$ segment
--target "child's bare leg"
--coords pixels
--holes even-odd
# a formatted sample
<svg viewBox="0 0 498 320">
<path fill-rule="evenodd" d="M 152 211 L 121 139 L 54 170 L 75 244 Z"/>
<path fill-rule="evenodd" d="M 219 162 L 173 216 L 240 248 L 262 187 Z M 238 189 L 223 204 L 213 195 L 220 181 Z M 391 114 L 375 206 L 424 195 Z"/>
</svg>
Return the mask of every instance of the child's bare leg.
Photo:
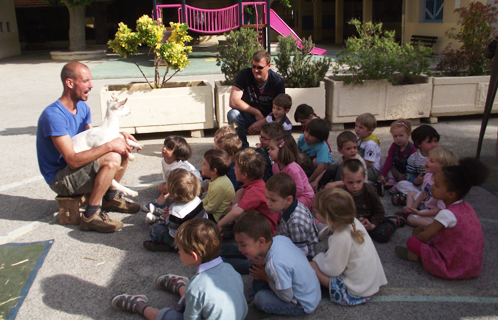
<svg viewBox="0 0 498 320">
<path fill-rule="evenodd" d="M 164 183 L 160 183 L 158 186 L 158 190 L 161 194 L 162 192 L 162 190 L 165 185 L 165 183 L 163 184 Z"/>
<path fill-rule="evenodd" d="M 311 261 L 310 264 L 311 266 L 314 270 L 318 278 L 321 285 L 322 286 L 328 288 L 329 288 L 330 278 L 321 271 L 316 263 L 317 262 Z"/>
<path fill-rule="evenodd" d="M 144 313 L 143 315 L 146 319 L 150 320 L 154 320 L 156 319 L 159 312 L 159 310 L 155 308 L 149 306 L 144 309 Z"/>
<path fill-rule="evenodd" d="M 413 215 L 409 215 L 407 218 L 407 224 L 413 227 L 424 226 L 424 227 L 429 225 L 433 222 L 429 220 L 422 217 L 414 217 Z"/>
<path fill-rule="evenodd" d="M 415 197 L 418 193 L 419 192 L 411 191 L 410 191 L 407 196 L 406 205 L 408 207 L 413 207 L 413 206 L 415 202 Z"/>
</svg>

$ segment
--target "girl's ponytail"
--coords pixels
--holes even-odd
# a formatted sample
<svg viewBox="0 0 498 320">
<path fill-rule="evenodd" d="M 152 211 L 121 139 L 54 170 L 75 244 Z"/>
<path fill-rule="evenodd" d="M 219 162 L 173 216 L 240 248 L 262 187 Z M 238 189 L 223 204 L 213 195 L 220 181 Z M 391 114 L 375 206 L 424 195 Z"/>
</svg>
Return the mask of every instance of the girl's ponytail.
<svg viewBox="0 0 498 320">
<path fill-rule="evenodd" d="M 363 233 L 359 230 L 356 230 L 355 222 L 354 221 L 351 223 L 352 227 L 351 234 L 353 238 L 357 243 L 362 244 L 364 243 L 364 237 Z"/>
<path fill-rule="evenodd" d="M 470 190 L 471 186 L 477 186 L 483 184 L 486 180 L 489 173 L 489 170 L 486 165 L 476 158 L 469 157 L 460 160 L 458 165 L 454 166 L 443 167 L 443 172 L 446 178 L 446 186 L 449 191 L 454 191 L 457 195 L 458 199 L 462 199 Z"/>
<path fill-rule="evenodd" d="M 283 166 L 286 166 L 293 162 L 298 162 L 298 155 L 299 151 L 298 150 L 297 145 L 292 135 L 288 134 L 284 134 L 276 137 L 272 140 L 277 146 L 279 148 L 278 157 L 278 163 Z"/>
</svg>

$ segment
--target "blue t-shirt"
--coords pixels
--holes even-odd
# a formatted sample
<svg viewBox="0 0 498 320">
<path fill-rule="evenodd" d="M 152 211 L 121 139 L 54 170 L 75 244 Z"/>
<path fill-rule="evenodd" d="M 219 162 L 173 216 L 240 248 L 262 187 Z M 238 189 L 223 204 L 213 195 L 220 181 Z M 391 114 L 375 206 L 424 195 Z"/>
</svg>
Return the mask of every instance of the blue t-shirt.
<svg viewBox="0 0 498 320">
<path fill-rule="evenodd" d="M 65 161 L 53 143 L 51 136 L 63 136 L 68 135 L 72 138 L 77 134 L 85 130 L 87 125 L 91 123 L 91 113 L 87 104 L 83 101 L 77 102 L 77 113 L 73 114 L 58 100 L 46 108 L 39 117 L 37 131 L 37 137 L 36 144 L 39 168 L 41 173 L 48 184 L 52 183 L 58 171 L 67 166 Z"/>
<path fill-rule="evenodd" d="M 273 242 L 265 258 L 266 263 L 265 270 L 268 275 L 275 283 L 276 290 L 284 290 L 292 288 L 294 298 L 303 306 L 305 313 L 311 313 L 316 309 L 321 299 L 321 291 L 319 282 L 315 272 L 309 263 L 305 255 L 288 237 L 280 235 L 273 237 Z"/>
<path fill-rule="evenodd" d="M 311 146 L 306 143 L 304 139 L 304 135 L 301 135 L 298 140 L 297 145 L 299 150 L 307 155 L 311 158 L 315 158 L 316 156 L 317 163 L 334 163 L 326 141 L 317 142 Z"/>
</svg>

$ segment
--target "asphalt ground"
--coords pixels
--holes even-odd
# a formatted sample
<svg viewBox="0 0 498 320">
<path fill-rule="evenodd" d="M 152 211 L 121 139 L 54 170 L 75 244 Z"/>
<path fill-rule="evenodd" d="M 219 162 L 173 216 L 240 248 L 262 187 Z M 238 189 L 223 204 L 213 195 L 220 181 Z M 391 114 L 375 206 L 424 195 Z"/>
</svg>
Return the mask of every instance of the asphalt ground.
<svg viewBox="0 0 498 320">
<path fill-rule="evenodd" d="M 144 222 L 145 213 L 129 214 L 110 213 L 111 217 L 126 224 L 121 232 L 106 234 L 80 231 L 76 226 L 59 226 L 55 195 L 44 182 L 38 170 L 35 145 L 37 120 L 43 109 L 58 98 L 62 91 L 59 75 L 64 62 L 50 60 L 46 51 L 0 60 L 0 141 L 5 155 L 0 159 L 0 243 L 55 240 L 18 314 L 16 319 L 138 319 L 139 315 L 130 315 L 111 309 L 109 304 L 112 297 L 119 293 L 146 294 L 154 307 L 174 306 L 178 298 L 155 288 L 154 281 L 160 274 L 171 273 L 192 276 L 196 269 L 182 265 L 177 253 L 149 253 L 142 246 L 142 242 L 148 239 L 148 229 Z M 466 199 L 475 209 L 482 223 L 485 240 L 483 272 L 479 277 L 469 280 L 444 280 L 428 274 L 419 263 L 403 261 L 397 258 L 394 252 L 395 245 L 403 245 L 412 232 L 410 227 L 398 229 L 388 244 L 375 244 L 383 265 L 389 283 L 365 305 L 354 307 L 342 307 L 331 303 L 324 290 L 322 302 L 315 312 L 302 318 L 309 319 L 344 319 L 348 318 L 377 319 L 469 319 L 498 318 L 497 264 L 498 260 L 498 197 L 482 187 L 472 188 Z M 156 184 L 161 179 L 160 152 L 166 134 L 150 134 L 135 136 L 145 147 L 130 164 L 122 182 L 140 191 L 136 201 L 143 204 L 157 197 Z M 460 157 L 474 156 L 481 122 L 481 116 L 441 118 L 434 126 L 441 136 L 440 146 L 454 150 Z M 105 85 L 113 83 L 127 83 L 141 78 L 95 79 L 88 103 L 92 111 L 94 125 L 100 124 L 99 90 Z M 498 116 L 492 116 L 485 136 L 482 158 L 496 165 L 496 134 L 498 127 Z M 203 138 L 187 138 L 194 151 L 191 162 L 200 169 L 203 153 L 212 147 L 213 129 Z M 385 154 L 392 140 L 389 131 L 389 123 L 381 123 L 375 132 L 382 139 L 382 149 Z M 212 82 L 223 78 L 222 74 L 175 76 L 176 80 L 202 79 Z M 246 319 L 283 319 L 288 317 L 269 316 L 251 308 Z M 398 211 L 387 195 L 381 199 L 388 214 Z M 84 61 L 92 70 L 107 60 Z M 331 132 L 329 142 L 334 149 L 337 132 Z M 251 281 L 250 276 L 242 276 L 248 293 Z M 299 136 L 301 128 L 295 128 L 294 135 Z M 250 136 L 251 145 L 256 142 L 256 136 Z M 350 123 L 345 129 L 354 130 Z"/>
</svg>

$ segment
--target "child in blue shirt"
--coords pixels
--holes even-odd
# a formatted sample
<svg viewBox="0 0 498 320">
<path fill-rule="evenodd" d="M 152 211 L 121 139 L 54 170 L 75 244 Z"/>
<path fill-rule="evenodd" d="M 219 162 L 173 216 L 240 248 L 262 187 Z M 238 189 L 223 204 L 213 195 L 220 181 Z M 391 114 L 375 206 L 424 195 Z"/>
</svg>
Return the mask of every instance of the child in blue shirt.
<svg viewBox="0 0 498 320">
<path fill-rule="evenodd" d="M 159 310 L 152 307 L 148 304 L 148 298 L 143 295 L 133 295 L 123 294 L 115 296 L 110 303 L 113 308 L 132 313 L 139 313 L 147 319 L 158 319 L 162 320 L 173 319 L 224 319 L 229 320 L 238 319 L 242 320 L 246 317 L 248 309 L 244 294 L 243 283 L 241 277 L 229 264 L 223 263 L 219 255 L 221 244 L 221 238 L 216 224 L 208 219 L 196 218 L 181 225 L 175 236 L 175 243 L 179 250 L 181 260 L 187 266 L 197 266 L 197 272 L 190 280 L 186 277 L 168 274 L 159 277 L 156 281 L 156 286 L 160 289 L 179 295 L 181 298 L 175 309 L 167 308 Z"/>
<path fill-rule="evenodd" d="M 250 212 L 243 215 L 234 226 L 234 235 L 241 251 L 247 258 L 252 260 L 254 266 L 249 270 L 254 279 L 253 285 L 249 300 L 253 300 L 256 308 L 267 313 L 286 315 L 303 315 L 313 312 L 317 307 L 321 299 L 320 285 L 317 278 L 306 257 L 300 249 L 294 245 L 290 239 L 284 236 L 276 236 L 272 239 L 271 227 L 267 219 L 261 214 L 257 212 Z"/>
<path fill-rule="evenodd" d="M 309 181 L 314 190 L 316 190 L 319 182 L 329 164 L 333 163 L 332 157 L 327 144 L 327 140 L 329 136 L 329 129 L 325 120 L 317 118 L 317 119 L 312 120 L 307 124 L 305 133 L 299 137 L 297 144 L 299 151 L 301 152 L 299 156 L 300 157 L 301 165 L 309 178 Z"/>
<path fill-rule="evenodd" d="M 278 95 L 274 98 L 273 103 L 272 111 L 266 118 L 265 123 L 269 123 L 276 122 L 282 125 L 286 133 L 291 134 L 292 132 L 292 124 L 287 115 L 289 112 L 292 105 L 292 99 L 288 94 L 283 93 Z"/>
</svg>

